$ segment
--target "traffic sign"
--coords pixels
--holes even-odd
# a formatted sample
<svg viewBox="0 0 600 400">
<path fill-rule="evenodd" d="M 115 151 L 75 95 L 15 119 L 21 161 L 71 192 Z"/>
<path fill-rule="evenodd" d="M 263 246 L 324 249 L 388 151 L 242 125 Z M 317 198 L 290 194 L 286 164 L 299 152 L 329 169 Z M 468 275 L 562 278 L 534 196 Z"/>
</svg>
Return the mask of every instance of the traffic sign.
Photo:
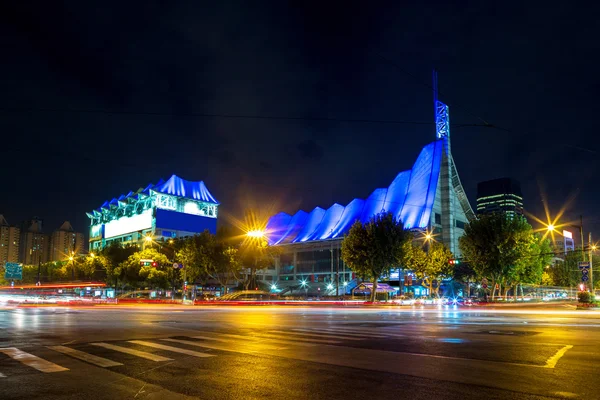
<svg viewBox="0 0 600 400">
<path fill-rule="evenodd" d="M 483 286 L 482 287 L 485 289 L 487 289 L 488 285 L 485 283 L 481 285 Z"/>
<path fill-rule="evenodd" d="M 589 280 L 589 276 L 585 275 L 583 275 L 582 278 L 582 282 L 587 282 Z"/>
<path fill-rule="evenodd" d="M 581 271 L 582 275 L 588 275 L 589 273 L 589 269 L 582 269 Z"/>
<path fill-rule="evenodd" d="M 583 261 L 578 263 L 578 268 L 582 270 L 589 269 L 590 267 L 590 262 L 583 262 Z"/>
<path fill-rule="evenodd" d="M 7 262 L 6 264 L 5 262 L 5 279 L 13 279 L 22 280 L 22 264 L 16 263 L 11 263 Z"/>
<path fill-rule="evenodd" d="M 177 263 L 173 263 L 173 265 L 172 265 L 174 269 L 175 269 L 179 268 L 179 264 Z"/>
</svg>

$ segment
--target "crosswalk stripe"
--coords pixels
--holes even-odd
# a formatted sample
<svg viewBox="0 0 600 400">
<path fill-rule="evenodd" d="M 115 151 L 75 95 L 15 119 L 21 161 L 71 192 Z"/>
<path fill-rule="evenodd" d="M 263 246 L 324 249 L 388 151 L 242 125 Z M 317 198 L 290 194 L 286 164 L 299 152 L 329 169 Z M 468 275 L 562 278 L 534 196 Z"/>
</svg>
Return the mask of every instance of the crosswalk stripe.
<svg viewBox="0 0 600 400">
<path fill-rule="evenodd" d="M 218 338 L 211 337 L 205 336 L 193 336 L 193 338 L 198 339 L 213 341 L 223 342 L 228 343 L 234 343 L 239 344 L 239 340 L 230 339 Z M 257 344 L 259 344 L 261 349 L 275 350 L 279 350 L 284 348 L 276 346 L 265 345 L 261 343 L 256 343 Z M 255 343 L 247 343 L 250 344 L 255 344 Z"/>
<path fill-rule="evenodd" d="M 46 346 L 50 349 L 67 355 L 81 360 L 101 367 L 110 367 L 124 365 L 121 363 L 117 362 L 90 354 L 78 350 L 63 346 Z"/>
<path fill-rule="evenodd" d="M 42 372 L 47 373 L 67 371 L 68 369 L 43 359 L 31 354 L 24 352 L 16 348 L 12 347 L 6 348 L 0 348 L 0 352 L 1 352 L 18 361 L 28 366 L 36 369 Z"/>
<path fill-rule="evenodd" d="M 302 342 L 323 343 L 324 344 L 335 344 L 342 343 L 338 340 L 328 340 L 322 339 L 304 338 L 292 337 L 279 335 L 269 334 L 265 334 L 261 333 L 259 337 L 267 339 L 273 338 L 277 340 L 285 340 L 293 342 L 299 341 Z"/>
<path fill-rule="evenodd" d="M 402 334 L 390 333 L 386 331 L 379 331 L 381 330 L 373 331 L 363 330 L 348 328 L 321 328 L 326 329 L 330 331 L 347 332 L 358 333 L 372 337 L 382 338 L 391 337 L 406 337 L 406 335 Z"/>
<path fill-rule="evenodd" d="M 171 342 L 184 344 L 194 346 L 218 350 L 238 352 L 245 353 L 254 353 L 259 352 L 263 350 L 283 350 L 287 348 L 283 347 L 278 347 L 260 344 L 259 343 L 251 344 L 247 344 L 244 346 L 237 345 L 233 348 L 224 344 L 201 342 L 185 340 L 168 338 L 166 339 L 162 339 L 160 340 Z M 247 347 L 253 345 L 256 347 Z"/>
<path fill-rule="evenodd" d="M 213 357 L 215 354 L 208 354 L 180 348 L 144 341 L 138 340 L 129 341 L 129 343 L 137 344 L 169 351 L 188 355 L 198 357 Z"/>
<path fill-rule="evenodd" d="M 313 343 L 295 342 L 290 339 L 285 340 L 281 339 L 276 339 L 266 338 L 254 336 L 246 336 L 233 334 L 219 333 L 220 336 L 230 337 L 236 339 L 247 341 L 253 341 L 262 343 L 265 339 L 272 343 L 278 343 L 290 345 L 291 344 L 299 346 L 312 347 L 317 345 Z M 192 336 L 195 338 L 201 339 L 206 338 L 203 336 Z M 200 332 L 203 333 L 209 333 L 214 334 L 214 332 Z"/>
<path fill-rule="evenodd" d="M 98 342 L 96 343 L 91 343 L 92 345 L 97 346 L 116 351 L 136 356 L 147 359 L 153 361 L 159 362 L 160 361 L 172 361 L 172 359 L 158 355 L 146 352 L 124 347 L 110 344 L 102 342 Z"/>
<path fill-rule="evenodd" d="M 386 334 L 372 334 L 368 332 L 361 333 L 357 333 L 357 331 L 343 330 L 334 329 L 326 328 L 320 328 L 302 329 L 298 328 L 293 330 L 299 331 L 314 332 L 321 332 L 329 334 L 333 333 L 337 333 L 348 336 L 353 336 L 367 338 L 385 338 L 390 336 Z"/>
<path fill-rule="evenodd" d="M 337 339 L 352 340 L 363 340 L 363 338 L 339 335 L 332 333 L 321 333 L 315 332 L 311 333 L 297 332 L 273 330 L 268 332 L 291 335 L 307 336 L 318 337 L 324 337 Z M 358 336 L 357 334 L 352 336 Z"/>
</svg>

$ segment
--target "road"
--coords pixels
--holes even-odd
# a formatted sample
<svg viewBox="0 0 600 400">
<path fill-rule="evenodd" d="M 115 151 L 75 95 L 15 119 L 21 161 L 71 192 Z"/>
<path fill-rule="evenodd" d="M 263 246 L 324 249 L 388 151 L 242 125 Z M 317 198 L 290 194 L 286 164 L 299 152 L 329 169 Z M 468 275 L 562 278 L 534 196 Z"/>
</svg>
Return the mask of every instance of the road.
<svg viewBox="0 0 600 400">
<path fill-rule="evenodd" d="M 149 307 L 43 307 L 0 309 L 0 398 L 5 399 L 309 399 L 397 398 L 402 399 L 491 399 L 600 398 L 600 314 L 593 311 L 576 311 L 560 305 L 556 308 L 498 309 L 398 307 L 386 308 L 202 307 L 153 306 Z"/>
</svg>

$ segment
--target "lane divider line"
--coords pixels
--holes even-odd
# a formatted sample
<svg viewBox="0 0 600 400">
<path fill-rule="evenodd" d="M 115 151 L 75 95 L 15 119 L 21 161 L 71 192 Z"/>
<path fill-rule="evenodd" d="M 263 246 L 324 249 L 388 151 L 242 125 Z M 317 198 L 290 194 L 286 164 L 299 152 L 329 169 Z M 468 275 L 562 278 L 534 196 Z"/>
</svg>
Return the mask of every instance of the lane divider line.
<svg viewBox="0 0 600 400">
<path fill-rule="evenodd" d="M 556 354 L 549 358 L 546 362 L 545 368 L 548 368 L 553 369 L 556 365 L 559 360 L 564 356 L 567 351 L 573 347 L 572 345 L 567 345 L 562 348 L 558 350 Z"/>
</svg>

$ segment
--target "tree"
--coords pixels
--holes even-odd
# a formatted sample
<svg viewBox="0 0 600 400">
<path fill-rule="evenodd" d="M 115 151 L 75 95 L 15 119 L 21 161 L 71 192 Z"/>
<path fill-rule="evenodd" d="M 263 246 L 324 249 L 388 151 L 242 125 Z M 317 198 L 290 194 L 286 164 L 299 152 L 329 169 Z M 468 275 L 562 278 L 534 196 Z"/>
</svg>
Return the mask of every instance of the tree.
<svg viewBox="0 0 600 400">
<path fill-rule="evenodd" d="M 541 285 L 544 286 L 554 286 L 554 282 L 551 275 L 547 272 L 545 272 L 542 274 Z"/>
<path fill-rule="evenodd" d="M 510 284 L 513 280 L 518 279 L 525 265 L 524 260 L 531 256 L 531 246 L 534 241 L 532 228 L 523 217 L 510 218 L 502 214 L 483 215 L 478 219 L 470 222 L 465 228 L 465 233 L 459 240 L 459 247 L 464 257 L 469 261 L 479 278 L 488 278 L 492 280 L 492 298 L 494 298 L 496 283 L 501 287 L 506 283 Z"/>
<path fill-rule="evenodd" d="M 123 283 L 127 283 L 133 286 L 137 286 L 141 285 L 153 287 L 166 288 L 169 286 L 168 272 L 171 268 L 171 264 L 166 256 L 155 249 L 148 248 L 131 255 L 117 267 L 117 271 Z M 156 267 L 151 266 L 141 266 L 141 259 L 151 259 L 158 264 Z"/>
<path fill-rule="evenodd" d="M 390 268 L 400 266 L 405 257 L 408 242 L 412 239 L 412 234 L 404 229 L 402 221 L 396 218 L 390 213 L 381 213 L 374 216 L 368 223 L 364 224 L 358 221 L 353 225 L 348 233 L 344 238 L 342 244 L 342 258 L 351 269 L 364 278 L 370 278 L 373 284 L 371 295 L 371 301 L 375 301 L 378 280 L 383 273 Z"/>
<path fill-rule="evenodd" d="M 113 242 L 102 250 L 99 255 L 104 256 L 106 262 L 104 266 L 106 270 L 107 280 L 110 281 L 114 281 L 115 288 L 118 284 L 118 280 L 122 278 L 123 284 L 126 278 L 124 274 L 126 270 L 123 265 L 131 255 L 135 254 L 140 249 L 135 245 L 127 245 L 123 246 L 118 242 Z"/>
<path fill-rule="evenodd" d="M 405 266 L 415 272 L 416 276 L 422 279 L 427 279 L 429 283 L 430 296 L 432 292 L 432 280 L 438 279 L 452 275 L 452 267 L 449 262 L 453 256 L 449 249 L 442 243 L 438 242 L 431 242 L 428 251 L 423 250 L 421 244 L 410 243 L 406 248 L 406 253 L 404 257 L 404 262 Z"/>
</svg>

